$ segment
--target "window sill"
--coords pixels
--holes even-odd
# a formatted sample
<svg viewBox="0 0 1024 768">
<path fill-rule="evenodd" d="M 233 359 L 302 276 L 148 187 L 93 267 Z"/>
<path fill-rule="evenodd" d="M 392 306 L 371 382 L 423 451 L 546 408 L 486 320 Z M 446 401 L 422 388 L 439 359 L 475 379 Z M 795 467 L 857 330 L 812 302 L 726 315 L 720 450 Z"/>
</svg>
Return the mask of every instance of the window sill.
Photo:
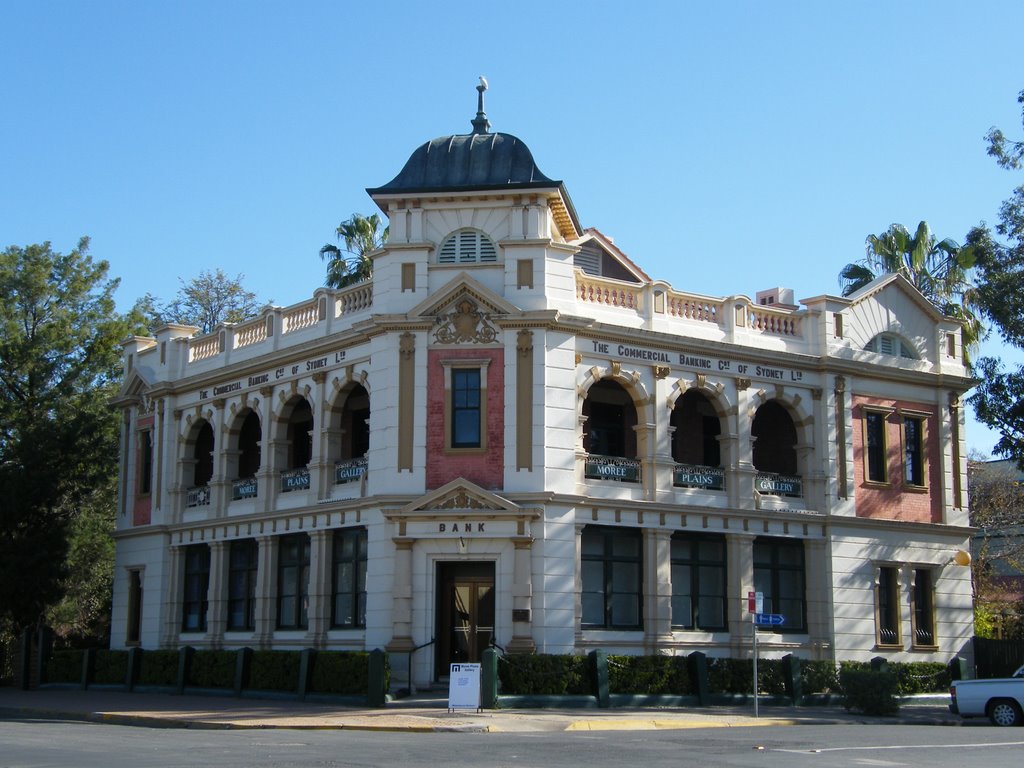
<svg viewBox="0 0 1024 768">
<path fill-rule="evenodd" d="M 876 642 L 873 650 L 886 651 L 900 651 L 904 649 L 902 642 L 890 643 L 882 643 Z"/>
<path fill-rule="evenodd" d="M 864 480 L 863 485 L 865 488 L 881 490 L 887 490 L 893 487 L 892 483 L 889 481 L 884 481 Z"/>
<path fill-rule="evenodd" d="M 476 447 L 456 447 L 446 446 L 444 450 L 446 454 L 461 455 L 467 455 L 486 454 L 487 450 L 486 446 Z"/>
<path fill-rule="evenodd" d="M 929 491 L 929 487 L 925 486 L 909 484 L 904 484 L 903 491 L 907 493 L 920 494 L 927 494 Z"/>
<path fill-rule="evenodd" d="M 911 651 L 933 653 L 940 651 L 940 646 L 936 644 L 928 645 L 915 645 L 917 644 L 911 646 Z"/>
</svg>

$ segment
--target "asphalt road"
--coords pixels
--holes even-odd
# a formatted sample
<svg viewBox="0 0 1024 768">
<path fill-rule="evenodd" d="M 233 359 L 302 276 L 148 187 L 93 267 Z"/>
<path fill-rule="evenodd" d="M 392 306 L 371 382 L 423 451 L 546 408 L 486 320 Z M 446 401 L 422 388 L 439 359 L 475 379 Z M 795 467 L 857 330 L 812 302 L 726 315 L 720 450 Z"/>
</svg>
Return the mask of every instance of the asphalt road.
<svg viewBox="0 0 1024 768">
<path fill-rule="evenodd" d="M 962 768 L 966 765 L 982 765 L 986 768 L 1019 768 L 1024 758 L 1024 729 L 999 729 L 981 723 L 960 727 L 855 724 L 644 731 L 541 733 L 408 733 L 324 730 L 218 730 L 166 729 L 26 719 L 0 721 L 0 767 L 9 768 L 72 766 L 80 768 L 163 768 L 207 766 L 222 768 L 318 768 L 380 766 L 443 767 L 588 768 L 611 766 L 729 768 L 733 766 L 824 768 L 855 766 L 926 766 L 930 768 Z"/>
</svg>

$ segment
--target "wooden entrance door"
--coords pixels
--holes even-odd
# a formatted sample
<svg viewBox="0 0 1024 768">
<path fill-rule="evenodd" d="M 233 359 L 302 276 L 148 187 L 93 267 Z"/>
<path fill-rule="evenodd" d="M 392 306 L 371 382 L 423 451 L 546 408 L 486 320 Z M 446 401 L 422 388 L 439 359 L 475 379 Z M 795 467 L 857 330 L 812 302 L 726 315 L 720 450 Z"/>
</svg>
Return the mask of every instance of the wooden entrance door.
<svg viewBox="0 0 1024 768">
<path fill-rule="evenodd" d="M 438 565 L 438 611 L 436 672 L 435 677 L 447 676 L 450 663 L 469 662 L 480 662 L 482 651 L 490 645 L 494 631 L 495 599 L 493 562 L 470 562 L 466 563 L 442 563 Z"/>
</svg>

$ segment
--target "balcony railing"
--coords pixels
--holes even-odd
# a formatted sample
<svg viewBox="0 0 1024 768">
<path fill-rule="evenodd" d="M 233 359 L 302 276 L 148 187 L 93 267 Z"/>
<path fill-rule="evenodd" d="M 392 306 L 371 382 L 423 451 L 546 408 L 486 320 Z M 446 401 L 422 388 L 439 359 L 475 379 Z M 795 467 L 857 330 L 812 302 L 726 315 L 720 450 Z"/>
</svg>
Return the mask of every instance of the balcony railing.
<svg viewBox="0 0 1024 768">
<path fill-rule="evenodd" d="M 352 459 L 335 462 L 335 484 L 342 484 L 357 481 L 363 477 L 367 470 L 367 459 L 363 457 Z"/>
<path fill-rule="evenodd" d="M 676 464 L 673 473 L 673 485 L 677 487 L 699 488 L 700 489 L 722 491 L 725 487 L 725 473 L 723 468 L 698 465 Z"/>
<path fill-rule="evenodd" d="M 186 506 L 190 508 L 210 505 L 211 501 L 211 490 L 209 486 L 200 486 L 191 488 L 187 491 Z"/>
<path fill-rule="evenodd" d="M 232 482 L 232 500 L 238 500 L 252 498 L 256 498 L 258 494 L 258 480 L 255 477 L 251 478 L 243 478 L 237 479 Z"/>
<path fill-rule="evenodd" d="M 288 492 L 296 490 L 308 490 L 310 487 L 310 475 L 308 467 L 300 468 L 282 471 L 280 475 L 281 481 L 281 492 Z"/>
<path fill-rule="evenodd" d="M 641 465 L 639 460 L 620 457 L 591 455 L 586 457 L 585 464 L 585 478 L 594 479 L 610 480 L 622 482 L 639 483 L 641 476 Z"/>
<path fill-rule="evenodd" d="M 760 472 L 755 479 L 755 490 L 762 494 L 798 498 L 803 496 L 802 483 L 802 478 L 798 476 L 792 476 L 773 473 Z"/>
</svg>

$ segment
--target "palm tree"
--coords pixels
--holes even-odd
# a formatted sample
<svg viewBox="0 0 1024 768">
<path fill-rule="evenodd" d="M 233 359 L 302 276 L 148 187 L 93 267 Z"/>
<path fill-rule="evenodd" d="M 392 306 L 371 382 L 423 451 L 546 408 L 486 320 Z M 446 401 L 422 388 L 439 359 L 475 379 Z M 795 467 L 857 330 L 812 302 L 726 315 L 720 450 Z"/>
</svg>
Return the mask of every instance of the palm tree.
<svg viewBox="0 0 1024 768">
<path fill-rule="evenodd" d="M 372 278 L 373 264 L 369 254 L 383 246 L 389 236 L 389 227 L 384 226 L 380 216 L 375 213 L 367 217 L 361 214 L 355 213 L 337 227 L 336 235 L 344 247 L 340 248 L 332 244 L 326 244 L 320 250 L 320 257 L 327 260 L 327 270 L 326 285 L 333 288 L 342 288 Z"/>
<path fill-rule="evenodd" d="M 903 275 L 943 314 L 960 320 L 964 328 L 965 359 L 969 362 L 969 352 L 976 347 L 985 332 L 978 315 L 980 311 L 970 273 L 977 259 L 973 245 L 961 245 L 949 238 L 937 242 L 927 222 L 921 221 L 913 235 L 901 224 L 893 224 L 881 235 L 869 235 L 866 240 L 866 257 L 858 262 L 847 264 L 840 272 L 839 279 L 843 295 L 848 296 L 882 275 L 896 273 Z"/>
</svg>

